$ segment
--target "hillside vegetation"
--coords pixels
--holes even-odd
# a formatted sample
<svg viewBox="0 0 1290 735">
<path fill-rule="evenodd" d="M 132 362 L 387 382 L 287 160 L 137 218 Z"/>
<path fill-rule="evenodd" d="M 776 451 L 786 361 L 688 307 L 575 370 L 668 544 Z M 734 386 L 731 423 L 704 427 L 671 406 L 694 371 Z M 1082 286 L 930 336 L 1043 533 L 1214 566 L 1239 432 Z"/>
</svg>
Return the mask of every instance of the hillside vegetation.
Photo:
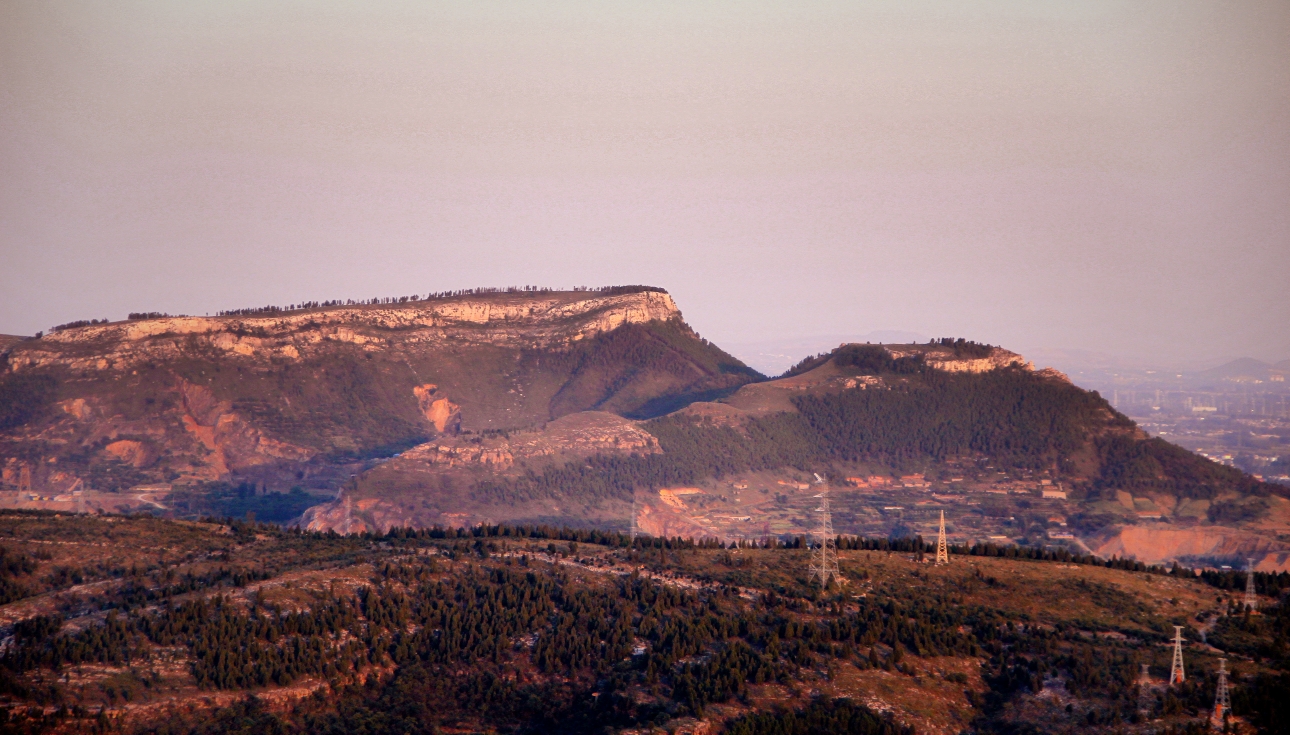
<svg viewBox="0 0 1290 735">
<path fill-rule="evenodd" d="M 1235 605 L 1229 579 L 1032 554 L 996 547 L 959 548 L 948 566 L 929 565 L 922 542 L 848 541 L 838 555 L 847 584 L 820 591 L 805 579 L 807 550 L 800 543 L 734 546 L 537 527 L 408 530 L 340 537 L 245 523 L 178 523 L 143 517 L 71 517 L 29 513 L 0 516 L 0 576 L 11 590 L 0 616 L 11 643 L 0 656 L 0 717 L 7 732 L 542 732 L 599 733 L 695 730 L 736 733 L 1181 732 L 1201 725 L 1213 700 L 1218 656 L 1229 658 L 1236 717 L 1266 733 L 1282 724 L 1290 614 L 1265 596 L 1262 615 L 1248 615 Z M 1187 629 L 1187 684 L 1165 688 L 1170 652 L 1163 645 L 1177 623 Z M 1259 575 L 1260 590 L 1274 595 L 1290 585 L 1290 575 Z M 1152 683 L 1139 687 L 1139 665 L 1148 665 Z"/>
<path fill-rule="evenodd" d="M 931 368 L 919 358 L 892 359 L 882 347 L 857 345 L 840 349 L 832 358 L 837 366 L 851 373 L 895 379 L 887 390 L 856 390 L 799 395 L 790 399 L 797 411 L 748 416 L 734 425 L 683 414 L 657 419 L 643 426 L 658 438 L 662 454 L 642 456 L 602 456 L 506 481 L 482 483 L 478 490 L 504 501 L 546 496 L 629 497 L 634 488 L 684 484 L 751 471 L 788 467 L 805 471 L 841 463 L 878 462 L 901 472 L 959 457 L 982 457 L 1005 469 L 1040 470 L 1053 467 L 1090 500 L 1109 490 L 1158 490 L 1183 496 L 1212 498 L 1224 490 L 1268 495 L 1273 489 L 1236 470 L 1218 465 L 1157 439 L 1145 439 L 1101 397 L 1062 380 L 1015 366 L 979 373 L 949 373 Z"/>
</svg>

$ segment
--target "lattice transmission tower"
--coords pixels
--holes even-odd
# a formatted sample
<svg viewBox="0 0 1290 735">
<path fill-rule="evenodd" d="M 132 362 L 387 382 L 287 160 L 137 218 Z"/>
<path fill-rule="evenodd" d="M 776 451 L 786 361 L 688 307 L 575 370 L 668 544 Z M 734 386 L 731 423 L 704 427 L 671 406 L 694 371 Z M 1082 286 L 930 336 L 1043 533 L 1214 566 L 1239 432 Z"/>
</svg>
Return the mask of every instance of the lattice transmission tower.
<svg viewBox="0 0 1290 735">
<path fill-rule="evenodd" d="M 1182 644 L 1181 626 L 1174 626 L 1176 631 L 1174 642 L 1174 650 L 1172 667 L 1169 681 L 1169 685 L 1171 686 L 1185 682 L 1185 675 Z"/>
<path fill-rule="evenodd" d="M 1138 682 L 1139 687 L 1138 708 L 1139 713 L 1145 716 L 1149 715 L 1154 709 L 1154 698 L 1152 694 L 1152 690 L 1154 683 L 1150 676 L 1148 664 L 1142 664 L 1140 676 Z"/>
<path fill-rule="evenodd" d="M 1221 658 L 1214 707 L 1211 719 L 1212 724 L 1216 727 L 1222 727 L 1224 716 L 1231 708 L 1229 693 L 1227 674 L 1225 667 L 1226 658 Z"/>
<path fill-rule="evenodd" d="M 830 577 L 838 584 L 842 584 L 846 581 L 840 574 L 837 562 L 836 540 L 833 531 L 827 483 L 816 473 L 816 485 L 822 486 L 822 492 L 813 497 L 820 499 L 820 505 L 815 511 L 820 514 L 820 524 L 817 531 L 819 546 L 812 551 L 809 567 L 810 579 L 818 579 L 822 589 L 827 587 Z"/>
<path fill-rule="evenodd" d="M 1254 559 L 1247 559 L 1247 576 L 1244 605 L 1252 611 L 1257 610 L 1258 606 L 1258 599 L 1255 586 L 1254 571 Z"/>
<path fill-rule="evenodd" d="M 935 565 L 948 564 L 949 560 L 947 547 L 945 521 L 944 511 L 942 510 L 940 514 L 940 521 L 937 545 Z"/>
</svg>

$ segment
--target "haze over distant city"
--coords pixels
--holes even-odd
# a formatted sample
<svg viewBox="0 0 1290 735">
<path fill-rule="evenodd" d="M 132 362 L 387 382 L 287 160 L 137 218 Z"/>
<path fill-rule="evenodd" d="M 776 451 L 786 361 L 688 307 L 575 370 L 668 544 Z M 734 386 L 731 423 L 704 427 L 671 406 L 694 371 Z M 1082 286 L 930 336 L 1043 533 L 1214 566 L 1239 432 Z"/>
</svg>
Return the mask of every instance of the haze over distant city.
<svg viewBox="0 0 1290 735">
<path fill-rule="evenodd" d="M 1285 282 L 1290 260 L 1290 5 L 1283 2 L 912 3 L 267 3 L 43 2 L 17 0 L 0 5 L 0 330 L 25 335 L 71 319 L 122 318 L 131 310 L 199 314 L 260 304 L 409 294 L 486 285 L 656 284 L 671 290 L 694 328 L 743 357 L 891 330 L 930 336 L 962 336 L 1021 350 L 1056 348 L 1095 351 L 1137 361 L 1190 365 L 1244 356 L 1273 362 L 1290 358 Z"/>
</svg>

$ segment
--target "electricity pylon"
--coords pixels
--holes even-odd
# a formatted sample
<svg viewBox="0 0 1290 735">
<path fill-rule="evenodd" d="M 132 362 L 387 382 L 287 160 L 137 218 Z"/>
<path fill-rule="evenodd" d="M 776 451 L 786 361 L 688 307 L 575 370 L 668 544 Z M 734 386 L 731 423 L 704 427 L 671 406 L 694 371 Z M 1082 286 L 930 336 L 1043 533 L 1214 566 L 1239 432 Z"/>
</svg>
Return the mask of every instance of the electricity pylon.
<svg viewBox="0 0 1290 735">
<path fill-rule="evenodd" d="M 1247 576 L 1244 605 L 1252 611 L 1257 610 L 1258 604 L 1258 599 L 1255 587 L 1254 572 L 1254 559 L 1247 559 Z"/>
<path fill-rule="evenodd" d="M 819 547 L 811 552 L 811 562 L 809 566 L 810 579 L 818 578 L 822 589 L 827 587 L 830 578 L 840 585 L 846 581 L 840 574 L 837 563 L 836 543 L 832 526 L 827 483 L 816 473 L 816 485 L 823 485 L 822 492 L 814 497 L 819 498 L 821 502 L 816 510 L 820 515 L 820 523 L 817 533 L 819 537 Z"/>
<path fill-rule="evenodd" d="M 1221 658 L 1218 674 L 1218 680 L 1214 708 L 1211 719 L 1212 724 L 1216 727 L 1222 727 L 1224 717 L 1231 707 L 1228 687 L 1227 674 L 1225 667 L 1226 658 Z"/>
<path fill-rule="evenodd" d="M 1140 677 L 1138 682 L 1139 688 L 1138 710 L 1143 715 L 1149 715 L 1154 708 L 1152 700 L 1151 691 L 1153 683 L 1150 677 L 1148 664 L 1142 664 Z"/>
<path fill-rule="evenodd" d="M 947 564 L 949 560 L 947 548 L 944 510 L 942 510 L 940 516 L 940 520 L 935 563 L 937 565 Z"/>
<path fill-rule="evenodd" d="M 1174 626 L 1176 631 L 1174 642 L 1174 651 L 1172 667 L 1169 681 L 1169 685 L 1171 686 L 1185 682 L 1185 676 L 1182 647 L 1181 626 Z"/>
</svg>

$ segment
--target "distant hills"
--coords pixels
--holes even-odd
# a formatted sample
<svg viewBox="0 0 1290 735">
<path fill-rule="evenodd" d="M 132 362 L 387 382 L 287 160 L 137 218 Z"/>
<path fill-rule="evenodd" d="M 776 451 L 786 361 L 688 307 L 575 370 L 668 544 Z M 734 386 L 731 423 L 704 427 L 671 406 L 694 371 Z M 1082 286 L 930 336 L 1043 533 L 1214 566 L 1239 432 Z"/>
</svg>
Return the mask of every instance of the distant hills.
<svg viewBox="0 0 1290 735">
<path fill-rule="evenodd" d="M 1198 360 L 1175 364 L 1129 359 L 1101 352 L 1073 349 L 1037 349 L 1027 351 L 1027 355 L 1038 365 L 1051 366 L 1066 373 L 1080 386 L 1108 393 L 1117 387 L 1122 389 L 1134 385 L 1151 389 L 1192 390 L 1214 390 L 1219 383 L 1236 383 L 1271 382 L 1290 373 L 1290 359 L 1274 363 L 1246 357 L 1226 361 Z"/>
<path fill-rule="evenodd" d="M 251 513 L 274 520 L 339 531 L 511 522 L 644 530 L 655 535 L 734 538 L 806 534 L 814 522 L 808 491 L 815 472 L 840 489 L 839 532 L 923 534 L 935 508 L 948 510 L 959 539 L 1067 539 L 1082 552 L 1107 542 L 1160 559 L 1243 553 L 1280 554 L 1275 534 L 1290 518 L 1279 489 L 1145 434 L 1099 396 L 1002 348 L 959 340 L 893 344 L 841 344 L 799 359 L 773 380 L 694 333 L 667 292 L 646 286 L 598 290 L 468 292 L 384 301 L 246 310 L 205 318 L 145 314 L 124 322 L 72 324 L 43 337 L 8 343 L 0 384 L 0 502 L 19 507 L 71 510 L 141 510 L 176 515 Z M 1218 524 L 1248 534 L 1207 551 L 1187 551 L 1189 528 Z M 1140 534 L 1130 544 L 1119 529 L 1153 522 L 1186 532 L 1166 549 Z M 1220 368 L 1245 373 L 1254 360 Z"/>
<path fill-rule="evenodd" d="M 1285 377 L 1290 371 L 1290 360 L 1286 360 L 1276 363 L 1269 363 L 1251 358 L 1240 358 L 1210 369 L 1198 372 L 1195 376 L 1202 379 L 1220 379 L 1237 380 L 1244 379 L 1268 381 L 1275 376 Z"/>
</svg>

